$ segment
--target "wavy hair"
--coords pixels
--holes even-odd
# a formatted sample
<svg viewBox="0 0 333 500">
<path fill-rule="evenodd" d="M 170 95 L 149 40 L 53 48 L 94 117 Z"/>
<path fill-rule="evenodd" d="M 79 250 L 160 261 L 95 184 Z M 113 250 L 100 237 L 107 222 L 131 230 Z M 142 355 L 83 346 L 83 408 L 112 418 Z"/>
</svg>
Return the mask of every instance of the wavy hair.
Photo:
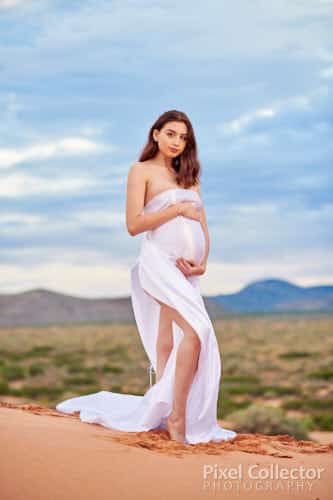
<svg viewBox="0 0 333 500">
<path fill-rule="evenodd" d="M 185 113 L 177 110 L 169 110 L 160 115 L 150 129 L 147 142 L 142 151 L 139 158 L 139 161 L 145 161 L 154 158 L 158 151 L 158 144 L 153 138 L 153 129 L 161 130 L 166 123 L 173 121 L 182 122 L 186 124 L 187 130 L 187 137 L 185 149 L 180 155 L 172 159 L 172 166 L 175 171 L 177 184 L 183 187 L 188 188 L 198 183 L 201 173 L 201 168 L 200 163 L 197 157 L 197 146 L 194 131 L 191 122 Z"/>
</svg>

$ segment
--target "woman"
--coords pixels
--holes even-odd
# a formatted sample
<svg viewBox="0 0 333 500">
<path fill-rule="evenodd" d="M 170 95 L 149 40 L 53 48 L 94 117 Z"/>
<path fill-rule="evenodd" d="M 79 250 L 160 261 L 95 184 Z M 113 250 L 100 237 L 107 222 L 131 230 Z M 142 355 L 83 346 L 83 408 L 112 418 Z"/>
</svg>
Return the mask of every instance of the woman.
<svg viewBox="0 0 333 500">
<path fill-rule="evenodd" d="M 224 429 L 218 425 L 216 416 L 221 370 L 221 362 L 215 333 L 200 292 L 199 277 L 205 272 L 209 250 L 209 235 L 200 190 L 200 167 L 193 128 L 186 114 L 172 109 L 161 115 L 151 127 L 147 143 L 138 161 L 131 166 L 128 174 L 126 212 L 127 231 L 133 236 L 144 232 L 140 255 L 131 269 L 131 297 L 138 331 L 150 362 L 156 373 L 156 381 L 143 396 L 119 394 L 106 391 L 71 399 L 57 405 L 56 409 L 69 413 L 80 411 L 81 420 L 129 432 L 142 431 L 157 428 L 167 428 L 172 440 L 192 444 L 200 442 L 228 440 L 236 436 L 234 431 Z"/>
</svg>

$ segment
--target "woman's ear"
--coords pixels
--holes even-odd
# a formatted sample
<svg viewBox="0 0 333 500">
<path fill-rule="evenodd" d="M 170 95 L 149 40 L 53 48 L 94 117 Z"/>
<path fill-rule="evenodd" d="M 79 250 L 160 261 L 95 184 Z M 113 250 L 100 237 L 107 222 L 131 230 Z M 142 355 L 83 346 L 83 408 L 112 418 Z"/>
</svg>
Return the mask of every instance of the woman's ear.
<svg viewBox="0 0 333 500">
<path fill-rule="evenodd" d="M 157 143 L 158 135 L 158 130 L 154 129 L 153 132 L 153 138 Z"/>
</svg>

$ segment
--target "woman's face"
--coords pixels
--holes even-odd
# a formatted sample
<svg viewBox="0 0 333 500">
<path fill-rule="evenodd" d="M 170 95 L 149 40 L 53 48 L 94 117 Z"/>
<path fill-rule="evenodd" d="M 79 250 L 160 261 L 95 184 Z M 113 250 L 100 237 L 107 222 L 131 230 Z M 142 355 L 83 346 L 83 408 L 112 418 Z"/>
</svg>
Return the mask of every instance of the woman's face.
<svg viewBox="0 0 333 500">
<path fill-rule="evenodd" d="M 165 124 L 159 132 L 156 128 L 153 132 L 153 138 L 157 141 L 159 149 L 161 153 L 170 158 L 174 158 L 181 154 L 184 150 L 186 146 L 187 140 L 187 127 L 185 123 L 176 121 L 170 121 Z"/>
</svg>

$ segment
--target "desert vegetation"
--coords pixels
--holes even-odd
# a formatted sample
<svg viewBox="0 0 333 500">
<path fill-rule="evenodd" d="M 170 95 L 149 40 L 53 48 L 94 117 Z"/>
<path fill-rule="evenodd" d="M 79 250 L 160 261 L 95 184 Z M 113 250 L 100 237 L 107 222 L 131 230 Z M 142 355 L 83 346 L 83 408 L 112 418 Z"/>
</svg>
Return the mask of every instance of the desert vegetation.
<svg viewBox="0 0 333 500">
<path fill-rule="evenodd" d="M 326 315 L 252 316 L 227 317 L 214 323 L 222 360 L 222 373 L 218 406 L 218 417 L 235 423 L 246 430 L 242 422 L 251 422 L 248 427 L 252 432 L 256 427 L 254 421 L 263 422 L 263 412 L 266 412 L 265 422 L 272 422 L 273 433 L 278 417 L 286 428 L 295 428 L 294 435 L 303 436 L 306 430 L 333 430 L 332 406 L 333 400 L 333 317 Z M 149 388 L 148 361 L 134 323 L 120 324 L 50 325 L 34 327 L 0 328 L 0 401 L 35 402 L 52 407 L 59 401 L 75 396 L 104 390 L 142 395 Z"/>
</svg>

